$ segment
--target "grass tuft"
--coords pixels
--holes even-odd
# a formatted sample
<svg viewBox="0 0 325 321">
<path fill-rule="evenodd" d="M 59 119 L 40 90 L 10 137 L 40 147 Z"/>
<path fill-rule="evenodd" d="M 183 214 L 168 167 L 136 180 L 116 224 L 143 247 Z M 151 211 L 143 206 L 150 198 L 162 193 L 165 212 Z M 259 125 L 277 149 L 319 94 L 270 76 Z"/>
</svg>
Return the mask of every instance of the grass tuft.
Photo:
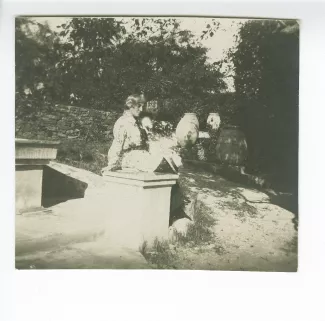
<svg viewBox="0 0 325 321">
<path fill-rule="evenodd" d="M 149 246 L 147 241 L 144 241 L 140 248 L 140 252 L 144 257 L 154 268 L 159 269 L 177 269 L 176 265 L 174 264 L 176 259 L 176 254 L 171 251 L 168 241 L 161 241 L 156 238 L 151 246 Z"/>
</svg>

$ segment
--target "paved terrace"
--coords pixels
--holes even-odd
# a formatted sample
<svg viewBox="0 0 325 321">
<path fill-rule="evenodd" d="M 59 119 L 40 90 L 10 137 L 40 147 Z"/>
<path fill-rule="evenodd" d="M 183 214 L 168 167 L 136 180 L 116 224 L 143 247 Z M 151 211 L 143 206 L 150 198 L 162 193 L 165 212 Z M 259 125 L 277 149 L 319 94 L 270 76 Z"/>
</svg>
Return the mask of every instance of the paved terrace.
<svg viewBox="0 0 325 321">
<path fill-rule="evenodd" d="M 296 215 L 272 203 L 268 195 L 257 190 L 229 181 L 218 175 L 193 168 L 185 168 L 180 174 L 180 180 L 188 196 L 193 200 L 198 200 L 213 219 L 214 223 L 211 227 L 215 236 L 213 240 L 199 247 L 191 246 L 173 246 L 178 258 L 175 262 L 175 268 L 180 269 L 274 271 L 297 271 L 297 232 Z M 77 269 L 81 268 L 92 269 L 145 269 L 152 268 L 139 251 L 111 241 L 104 237 L 104 221 L 108 219 L 104 211 L 96 210 L 96 205 L 88 200 L 86 196 L 103 186 L 102 178 L 90 172 L 55 162 L 50 162 L 49 167 L 81 182 L 88 184 L 85 198 L 70 200 L 50 207 L 47 212 L 22 215 L 16 215 L 16 269 Z"/>
</svg>

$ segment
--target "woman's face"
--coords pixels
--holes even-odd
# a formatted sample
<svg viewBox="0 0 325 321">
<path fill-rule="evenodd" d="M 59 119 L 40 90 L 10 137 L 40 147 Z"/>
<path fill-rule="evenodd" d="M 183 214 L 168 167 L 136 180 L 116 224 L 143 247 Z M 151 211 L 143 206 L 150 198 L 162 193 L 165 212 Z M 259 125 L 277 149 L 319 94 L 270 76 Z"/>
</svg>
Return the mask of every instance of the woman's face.
<svg viewBox="0 0 325 321">
<path fill-rule="evenodd" d="M 133 116 L 137 118 L 137 116 L 138 118 L 143 109 L 144 104 L 141 102 L 137 102 L 134 106 L 130 108 L 130 111 Z"/>
</svg>

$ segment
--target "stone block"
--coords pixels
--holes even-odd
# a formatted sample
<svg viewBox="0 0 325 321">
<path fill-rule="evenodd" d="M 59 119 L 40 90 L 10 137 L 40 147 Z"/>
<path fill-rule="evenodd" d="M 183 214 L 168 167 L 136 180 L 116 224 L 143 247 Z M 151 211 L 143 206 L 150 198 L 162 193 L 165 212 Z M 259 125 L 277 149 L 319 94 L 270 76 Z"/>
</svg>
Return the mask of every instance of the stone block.
<svg viewBox="0 0 325 321">
<path fill-rule="evenodd" d="M 43 165 L 27 165 L 21 166 L 16 166 L 15 178 L 16 182 L 15 194 L 16 204 L 16 212 L 19 213 L 23 211 L 26 211 L 39 208 L 41 207 L 42 191 Z"/>
<path fill-rule="evenodd" d="M 99 192 L 86 195 L 92 198 L 97 205 L 101 203 L 107 212 L 107 220 L 105 224 L 105 229 L 106 237 L 114 243 L 116 243 L 137 249 L 146 241 L 150 246 L 156 239 L 163 241 L 168 239 L 171 190 L 172 186 L 177 183 L 178 175 L 173 174 L 143 173 L 126 173 L 122 171 L 120 172 L 109 172 L 105 174 L 104 178 L 106 185 Z"/>
<path fill-rule="evenodd" d="M 48 163 L 51 159 L 55 159 L 57 154 L 57 146 L 60 142 L 55 142 L 20 139 L 16 139 L 15 143 L 16 175 L 16 186 L 15 190 L 16 206 L 16 212 L 19 213 L 35 209 L 40 208 L 42 204 L 42 190 L 43 170 L 43 166 Z"/>
<path fill-rule="evenodd" d="M 51 142 L 39 140 L 15 139 L 15 158 L 17 164 L 17 160 L 33 159 L 38 160 L 48 160 L 56 158 L 58 142 Z"/>
</svg>

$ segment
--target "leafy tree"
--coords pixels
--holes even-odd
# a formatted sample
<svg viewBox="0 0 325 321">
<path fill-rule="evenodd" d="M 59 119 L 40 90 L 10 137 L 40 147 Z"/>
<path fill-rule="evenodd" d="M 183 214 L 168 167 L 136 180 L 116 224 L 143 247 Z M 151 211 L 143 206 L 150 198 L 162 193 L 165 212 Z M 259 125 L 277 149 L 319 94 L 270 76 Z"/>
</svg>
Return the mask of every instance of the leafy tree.
<svg viewBox="0 0 325 321">
<path fill-rule="evenodd" d="M 207 49 L 187 30 L 182 30 L 178 19 L 135 18 L 131 20 L 108 18 L 73 18 L 61 26 L 58 33 L 50 31 L 47 25 L 42 25 L 27 19 L 17 20 L 16 40 L 17 44 L 17 88 L 20 94 L 17 98 L 17 105 L 24 106 L 23 111 L 30 112 L 29 106 L 41 105 L 45 102 L 53 101 L 57 103 L 71 104 L 104 110 L 121 109 L 126 96 L 132 93 L 144 93 L 149 100 L 154 99 L 160 102 L 160 117 L 168 117 L 175 122 L 187 111 L 196 111 L 204 123 L 208 112 L 215 108 L 216 94 L 225 89 L 219 63 L 212 64 L 207 61 Z M 202 32 L 202 37 L 209 36 L 219 27 L 215 21 Z M 24 95 L 27 87 L 33 95 Z M 39 31 L 35 32 L 35 25 Z M 25 30 L 22 26 L 28 26 Z"/>
<path fill-rule="evenodd" d="M 106 110 L 120 108 L 126 96 L 135 92 L 144 93 L 148 99 L 169 100 L 173 103 L 162 105 L 162 109 L 171 114 L 175 119 L 185 112 L 192 110 L 201 113 L 208 107 L 216 93 L 225 88 L 219 65 L 207 63 L 207 49 L 202 47 L 188 30 L 181 30 L 178 19 L 171 19 L 133 18 L 131 23 L 121 20 L 103 18 L 85 19 L 74 18 L 68 24 L 62 25 L 60 36 L 68 39 L 61 46 L 62 57 L 58 65 L 61 72 L 66 91 L 64 97 L 68 101 L 72 92 L 80 105 Z"/>
<path fill-rule="evenodd" d="M 16 39 L 15 44 L 16 80 L 16 114 L 30 115 L 36 109 L 45 102 L 51 101 L 55 97 L 54 93 L 55 89 L 53 78 L 55 74 L 55 70 L 54 65 L 57 58 L 54 49 L 58 42 L 58 38 L 54 32 L 50 30 L 49 26 L 37 23 L 27 18 L 18 17 L 15 22 Z"/>
<path fill-rule="evenodd" d="M 57 67 L 61 74 L 61 80 L 64 85 L 64 90 L 62 93 L 62 98 L 66 103 L 75 100 L 77 104 L 91 108 L 99 108 L 104 109 L 111 105 L 114 93 L 118 86 L 117 75 L 115 66 L 116 44 L 121 38 L 125 30 L 121 23 L 112 18 L 73 18 L 68 23 L 61 26 L 61 31 L 59 34 L 62 39 L 59 50 L 61 56 L 58 62 Z"/>
<path fill-rule="evenodd" d="M 137 33 L 126 42 L 126 46 L 130 45 L 142 48 L 137 53 L 137 61 L 141 60 L 142 53 L 147 53 L 146 59 L 146 63 L 149 68 L 142 79 L 141 90 L 146 93 L 149 99 L 167 100 L 170 102 L 160 105 L 162 109 L 178 117 L 187 111 L 194 111 L 200 114 L 207 111 L 217 93 L 225 88 L 225 84 L 223 80 L 219 65 L 207 63 L 207 49 L 203 47 L 194 37 L 190 31 L 179 29 L 179 23 L 174 19 L 164 20 L 158 19 L 155 23 L 151 23 L 146 27 L 146 22 L 142 23 L 144 19 L 135 24 L 137 31 L 140 24 L 144 26 L 142 31 L 138 31 L 141 37 L 137 39 Z M 131 67 L 135 70 L 143 68 L 143 64 L 136 64 Z M 127 55 L 136 53 L 127 49 L 123 52 Z M 145 31 L 146 42 L 142 40 L 143 31 Z M 156 23 L 158 27 L 154 28 Z"/>
<path fill-rule="evenodd" d="M 296 21 L 256 20 L 243 24 L 239 32 L 237 46 L 230 53 L 230 57 L 234 65 L 237 108 L 234 119 L 244 130 L 247 136 L 250 148 L 250 164 L 252 168 L 260 168 L 262 172 L 277 173 L 281 177 L 285 177 L 296 184 L 298 152 L 298 109 L 299 75 L 299 35 Z"/>
<path fill-rule="evenodd" d="M 74 18 L 60 26 L 60 33 L 52 32 L 47 25 L 43 25 L 21 17 L 16 24 L 16 65 L 18 99 L 35 99 L 40 102 L 52 101 L 69 104 L 74 103 L 81 106 L 106 110 L 120 109 L 126 96 L 135 92 L 144 92 L 148 99 L 173 100 L 172 104 L 163 104 L 167 112 L 180 116 L 184 111 L 191 110 L 203 112 L 214 98 L 215 94 L 225 87 L 219 65 L 207 63 L 207 49 L 202 47 L 188 30 L 181 30 L 179 21 L 175 19 L 135 18 L 130 21 L 111 18 Z M 218 26 L 215 21 L 202 32 L 202 37 L 207 33 L 211 34 Z M 25 95 L 26 89 L 31 95 Z"/>
</svg>

